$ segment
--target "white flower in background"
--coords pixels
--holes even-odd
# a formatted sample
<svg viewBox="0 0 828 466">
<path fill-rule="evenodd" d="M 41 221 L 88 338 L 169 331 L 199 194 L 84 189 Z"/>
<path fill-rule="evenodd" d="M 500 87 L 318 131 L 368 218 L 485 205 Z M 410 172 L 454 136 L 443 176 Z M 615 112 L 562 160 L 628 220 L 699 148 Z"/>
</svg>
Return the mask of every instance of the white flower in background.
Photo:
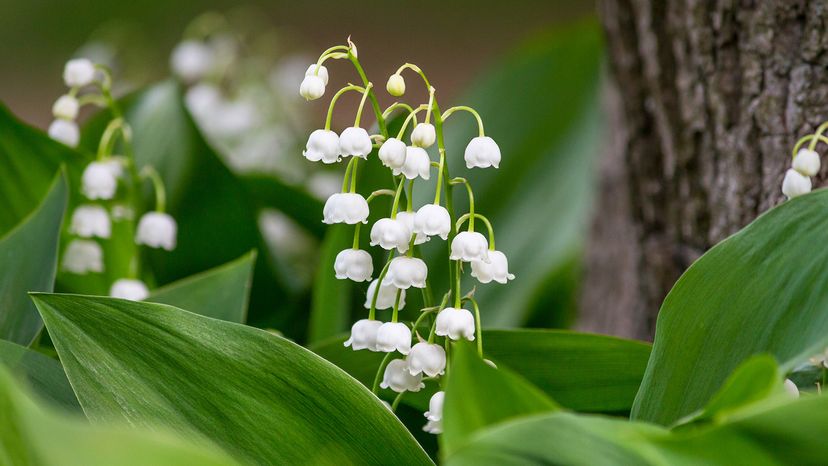
<svg viewBox="0 0 828 466">
<path fill-rule="evenodd" d="M 801 174 L 793 169 L 788 169 L 785 175 L 782 186 L 782 192 L 789 199 L 805 194 L 809 193 L 812 187 L 810 178 Z"/>
<path fill-rule="evenodd" d="M 489 262 L 488 253 L 488 242 L 482 234 L 478 232 L 463 231 L 456 235 L 451 244 L 450 260 L 461 260 L 467 262 L 472 262 L 476 261 Z"/>
<path fill-rule="evenodd" d="M 397 220 L 405 224 L 410 233 L 409 235 L 415 231 L 414 228 L 415 213 L 411 212 L 397 212 Z M 429 236 L 421 232 L 416 234 L 415 245 L 422 244 L 430 240 Z"/>
<path fill-rule="evenodd" d="M 804 176 L 814 176 L 818 174 L 821 164 L 819 154 L 815 151 L 804 148 L 799 150 L 793 160 L 792 168 Z"/>
<path fill-rule="evenodd" d="M 78 100 L 74 97 L 70 95 L 63 95 L 56 100 L 52 107 L 52 113 L 55 118 L 67 120 L 73 120 L 77 117 L 80 107 Z"/>
<path fill-rule="evenodd" d="M 340 134 L 339 141 L 340 154 L 343 156 L 353 156 L 366 158 L 372 149 L 372 143 L 369 134 L 364 128 L 358 127 L 348 127 Z"/>
<path fill-rule="evenodd" d="M 783 384 L 784 390 L 785 388 L 786 393 L 795 398 L 799 398 L 800 394 L 799 390 L 796 384 L 791 380 L 786 378 Z"/>
<path fill-rule="evenodd" d="M 300 85 L 300 95 L 309 101 L 318 99 L 324 95 L 326 85 L 324 81 L 320 76 L 310 75 L 306 75 Z"/>
<path fill-rule="evenodd" d="M 512 280 L 516 277 L 508 271 L 508 260 L 503 252 L 494 250 L 496 251 L 488 251 L 489 263 L 481 261 L 475 261 L 471 262 L 471 275 L 476 278 L 481 283 L 488 283 L 494 280 L 499 283 L 505 284 L 510 280 Z"/>
<path fill-rule="evenodd" d="M 67 271 L 77 274 L 85 274 L 91 272 L 102 273 L 104 269 L 103 262 L 103 252 L 101 247 L 96 241 L 77 239 L 71 241 L 67 246 L 66 250 L 63 255 L 62 268 Z"/>
<path fill-rule="evenodd" d="M 436 327 L 435 334 L 441 336 L 447 336 L 453 340 L 457 340 L 464 338 L 471 340 L 475 340 L 475 324 L 473 315 L 466 309 L 448 307 L 439 312 L 436 321 Z"/>
<path fill-rule="evenodd" d="M 115 222 L 130 220 L 134 219 L 134 212 L 131 206 L 123 204 L 116 204 L 112 206 L 112 220 Z"/>
<path fill-rule="evenodd" d="M 386 87 L 388 93 L 393 96 L 398 97 L 404 95 L 406 88 L 404 78 L 399 74 L 395 73 L 389 77 Z"/>
<path fill-rule="evenodd" d="M 442 420 L 443 406 L 444 405 L 445 393 L 444 391 L 438 391 L 430 398 L 429 403 L 429 410 L 423 413 L 427 420 L 436 422 Z"/>
<path fill-rule="evenodd" d="M 170 60 L 170 64 L 173 71 L 178 77 L 185 81 L 190 82 L 198 81 L 206 75 L 213 69 L 215 62 L 215 57 L 212 48 L 208 45 L 200 41 L 192 40 L 187 40 L 178 44 L 172 52 Z"/>
<path fill-rule="evenodd" d="M 322 79 L 323 84 L 326 86 L 329 80 L 329 74 L 327 68 L 323 65 L 318 65 L 314 63 L 309 66 L 305 72 L 305 76 L 317 76 Z M 318 66 L 318 72 L 316 71 Z"/>
<path fill-rule="evenodd" d="M 149 291 L 146 285 L 142 281 L 134 279 L 118 279 L 112 285 L 109 294 L 112 297 L 136 301 L 143 300 L 149 296 Z"/>
<path fill-rule="evenodd" d="M 439 205 L 433 204 L 425 204 L 417 212 L 414 218 L 414 231 L 431 236 L 439 235 L 444 240 L 446 240 L 451 230 L 451 219 L 447 209 Z"/>
<path fill-rule="evenodd" d="M 185 103 L 192 114 L 202 122 L 219 113 L 223 105 L 223 98 L 220 90 L 216 85 L 205 83 L 198 83 L 188 89 L 185 95 Z M 211 126 L 207 123 L 206 126 Z"/>
<path fill-rule="evenodd" d="M 376 346 L 378 351 L 383 352 L 389 352 L 398 351 L 406 356 L 411 349 L 411 342 L 412 336 L 411 331 L 406 324 L 399 322 L 386 322 L 381 325 L 377 332 L 377 339 Z"/>
<path fill-rule="evenodd" d="M 342 181 L 341 175 L 339 173 L 331 171 L 319 171 L 310 175 L 307 181 L 308 191 L 320 200 L 325 200 L 334 194 L 338 193 L 341 187 Z"/>
<path fill-rule="evenodd" d="M 211 129 L 216 137 L 227 138 L 239 137 L 256 127 L 262 118 L 254 102 L 241 98 L 237 98 L 232 100 L 223 100 L 220 109 L 212 116 Z"/>
<path fill-rule="evenodd" d="M 172 251 L 176 247 L 177 225 L 172 216 L 162 212 L 151 211 L 144 214 L 140 219 L 138 223 L 135 240 L 137 244 L 142 244 L 154 248 L 162 248 L 168 251 Z"/>
<path fill-rule="evenodd" d="M 120 162 L 113 160 L 98 162 L 91 162 L 85 169 L 82 176 L 82 191 L 85 196 L 90 199 L 101 199 L 108 200 L 114 197 L 117 189 L 118 179 L 121 175 L 122 169 Z"/>
<path fill-rule="evenodd" d="M 406 154 L 405 161 L 402 167 L 393 169 L 392 171 L 394 175 L 398 175 L 402 173 L 409 180 L 417 178 L 418 176 L 425 180 L 430 179 L 430 174 L 431 162 L 427 152 L 423 148 L 410 146 L 406 148 Z"/>
<path fill-rule="evenodd" d="M 465 150 L 464 157 L 468 169 L 476 167 L 481 168 L 493 167 L 498 169 L 501 158 L 501 154 L 500 149 L 496 143 L 492 138 L 485 136 L 479 136 L 472 139 L 467 146 Z"/>
<path fill-rule="evenodd" d="M 429 123 L 418 123 L 415 127 L 411 134 L 411 141 L 413 145 L 422 148 L 427 148 L 433 145 L 436 139 L 436 134 L 435 127 Z"/>
<path fill-rule="evenodd" d="M 384 389 L 389 388 L 398 393 L 402 393 L 406 391 L 417 392 L 426 386 L 422 381 L 422 375 L 412 376 L 408 369 L 408 365 L 404 359 L 394 359 L 386 367 L 380 387 Z"/>
<path fill-rule="evenodd" d="M 77 147 L 80 140 L 80 133 L 77 124 L 73 121 L 62 119 L 55 119 L 50 125 L 48 129 L 48 136 L 52 139 L 70 147 Z"/>
<path fill-rule="evenodd" d="M 84 238 L 94 237 L 107 238 L 111 237 L 111 223 L 110 218 L 106 209 L 98 205 L 81 205 L 76 208 L 72 215 L 70 225 L 70 232 Z"/>
<path fill-rule="evenodd" d="M 323 211 L 323 223 L 329 224 L 342 223 L 350 224 L 363 223 L 367 223 L 369 212 L 368 203 L 362 195 L 355 193 L 335 193 L 329 197 L 324 206 Z"/>
<path fill-rule="evenodd" d="M 434 421 L 428 420 L 423 429 L 426 433 L 437 435 L 443 433 L 442 420 L 438 421 Z"/>
<path fill-rule="evenodd" d="M 383 165 L 389 168 L 398 170 L 402 168 L 406 158 L 406 146 L 404 142 L 395 138 L 390 138 L 385 141 L 379 149 L 378 156 Z"/>
<path fill-rule="evenodd" d="M 383 310 L 392 308 L 396 300 L 397 288 L 391 285 L 381 285 L 377 298 L 375 309 Z M 371 282 L 368 289 L 364 306 L 366 309 L 370 309 L 371 305 L 379 280 L 377 279 Z M 400 290 L 400 300 L 398 305 L 398 309 L 403 309 L 405 306 L 405 290 Z"/>
<path fill-rule="evenodd" d="M 400 256 L 402 257 L 395 257 L 391 262 L 387 273 L 383 281 L 383 286 L 392 285 L 397 288 L 405 290 L 410 287 L 421 288 L 425 288 L 425 283 L 427 276 L 427 267 L 424 261 L 418 258 Z"/>
<path fill-rule="evenodd" d="M 357 282 L 369 281 L 373 272 L 373 266 L 372 259 L 369 253 L 363 250 L 357 249 L 345 249 L 337 254 L 335 261 L 334 268 L 337 279 L 350 279 Z"/>
<path fill-rule="evenodd" d="M 371 228 L 370 237 L 370 245 L 374 247 L 378 245 L 384 249 L 389 250 L 396 248 L 402 254 L 408 250 L 410 238 L 412 233 L 409 229 L 406 223 L 397 219 L 387 218 L 383 218 L 376 221 Z"/>
<path fill-rule="evenodd" d="M 89 60 L 85 58 L 79 58 L 70 60 L 69 59 L 64 68 L 63 77 L 65 84 L 69 87 L 82 87 L 92 83 L 95 77 L 96 71 L 93 63 Z"/>
<path fill-rule="evenodd" d="M 326 164 L 331 164 L 340 160 L 340 137 L 334 132 L 329 130 L 317 129 L 311 133 L 307 142 L 305 151 L 303 151 L 303 156 L 310 161 L 321 161 Z"/>
<path fill-rule="evenodd" d="M 810 363 L 815 366 L 822 366 L 828 368 L 828 349 L 808 359 Z"/>
<path fill-rule="evenodd" d="M 371 351 L 377 351 L 377 333 L 382 323 L 376 320 L 362 319 L 354 323 L 351 329 L 351 333 L 349 339 L 344 342 L 344 346 L 349 347 L 356 351 L 357 350 L 367 349 Z"/>
<path fill-rule="evenodd" d="M 407 360 L 411 374 L 416 375 L 422 373 L 429 377 L 433 377 L 444 374 L 446 363 L 446 353 L 442 346 L 425 342 L 419 342 L 412 347 L 408 353 Z"/>
</svg>

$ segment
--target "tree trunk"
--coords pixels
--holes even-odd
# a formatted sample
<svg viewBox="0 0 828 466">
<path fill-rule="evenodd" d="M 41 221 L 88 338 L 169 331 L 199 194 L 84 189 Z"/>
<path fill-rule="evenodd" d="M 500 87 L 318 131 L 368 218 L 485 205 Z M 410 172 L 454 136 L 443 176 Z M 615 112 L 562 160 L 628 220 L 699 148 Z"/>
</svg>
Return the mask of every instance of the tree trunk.
<svg viewBox="0 0 828 466">
<path fill-rule="evenodd" d="M 828 118 L 828 3 L 824 0 L 707 0 L 602 0 L 598 3 L 607 41 L 610 78 L 608 105 L 611 138 L 602 170 L 603 180 L 588 250 L 586 278 L 581 296 L 581 329 L 644 339 L 652 338 L 659 305 L 682 272 L 708 248 L 735 232 L 782 199 L 781 182 L 789 163 L 792 144 Z M 828 171 L 828 162 L 815 182 L 817 186 Z"/>
</svg>

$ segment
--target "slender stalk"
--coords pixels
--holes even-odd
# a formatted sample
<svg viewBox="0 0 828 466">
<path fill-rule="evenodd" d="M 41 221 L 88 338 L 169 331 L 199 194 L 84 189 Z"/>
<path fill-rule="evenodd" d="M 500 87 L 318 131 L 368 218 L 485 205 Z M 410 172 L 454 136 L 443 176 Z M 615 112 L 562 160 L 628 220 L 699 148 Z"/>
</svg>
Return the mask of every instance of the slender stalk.
<svg viewBox="0 0 828 466">
<path fill-rule="evenodd" d="M 389 351 L 383 359 L 381 363 L 375 376 L 374 381 L 372 387 L 372 391 L 376 396 L 379 390 L 379 386 L 382 374 L 385 368 L 390 361 L 393 353 Z"/>
</svg>

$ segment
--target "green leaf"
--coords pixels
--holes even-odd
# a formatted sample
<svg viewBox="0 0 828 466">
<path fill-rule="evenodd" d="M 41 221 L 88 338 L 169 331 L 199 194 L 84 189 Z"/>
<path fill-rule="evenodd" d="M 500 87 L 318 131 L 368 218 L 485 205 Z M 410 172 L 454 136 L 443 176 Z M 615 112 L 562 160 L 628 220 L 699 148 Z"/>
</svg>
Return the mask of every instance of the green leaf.
<svg viewBox="0 0 828 466">
<path fill-rule="evenodd" d="M 186 442 L 167 433 L 145 430 L 137 430 L 126 425 L 91 426 L 81 417 L 70 417 L 44 408 L 14 384 L 11 376 L 0 368 L 0 430 L 0 463 L 18 466 L 63 466 L 67 465 L 88 466 L 137 466 L 142 465 L 175 466 L 184 464 L 226 466 L 238 464 L 215 447 L 203 441 L 196 444 Z"/>
<path fill-rule="evenodd" d="M 11 342 L 0 340 L 0 365 L 6 366 L 12 373 L 25 379 L 32 388 L 43 398 L 69 410 L 80 411 L 80 407 L 63 369 L 60 362 L 37 352 Z"/>
<path fill-rule="evenodd" d="M 240 177 L 248 191 L 260 207 L 264 207 L 277 209 L 289 216 L 308 231 L 321 238 L 326 230 L 325 225 L 321 222 L 323 205 L 321 201 L 307 193 L 305 190 L 294 187 L 273 176 L 255 174 L 251 174 Z"/>
<path fill-rule="evenodd" d="M 319 263 L 313 283 L 313 287 L 309 328 L 308 343 L 314 343 L 335 336 L 347 329 L 350 315 L 351 297 L 353 288 L 351 280 L 340 280 L 335 277 L 334 270 L 335 258 L 339 252 L 350 247 L 353 237 L 353 227 L 348 225 L 334 225 L 329 228 L 322 244 Z"/>
<path fill-rule="evenodd" d="M 822 352 L 828 344 L 828 287 L 823 286 L 828 279 L 828 250 L 816 246 L 828 242 L 828 191 L 820 190 L 785 203 L 767 212 L 741 231 L 714 247 L 691 266 L 679 280 L 664 301 L 658 319 L 653 350 L 632 414 L 634 418 L 664 424 L 670 424 L 704 406 L 738 365 L 755 353 L 768 353 L 778 361 L 784 373 L 809 357 Z"/>
<path fill-rule="evenodd" d="M 15 228 L 7 232 L 0 240 L 0 338 L 24 345 L 32 343 L 42 329 L 42 322 L 33 304 L 26 295 L 30 291 L 53 291 L 56 272 L 59 238 L 63 215 L 68 200 L 68 188 L 65 173 L 61 172 L 53 178 L 51 187 L 39 206 Z"/>
<path fill-rule="evenodd" d="M 475 432 L 493 424 L 501 423 L 510 419 L 559 409 L 558 405 L 537 388 L 505 368 L 496 369 L 488 365 L 475 353 L 471 344 L 461 342 L 452 346 L 451 368 L 446 385 L 446 394 L 443 411 L 443 421 L 442 454 L 447 455 L 456 450 Z"/>
<path fill-rule="evenodd" d="M 252 251 L 232 262 L 178 281 L 152 291 L 146 301 L 172 305 L 205 316 L 237 323 L 244 323 L 246 319 L 249 291 L 252 281 L 253 268 L 256 258 L 256 252 Z"/>
<path fill-rule="evenodd" d="M 199 432 L 246 462 L 270 464 L 320 463 L 325 464 L 428 464 L 429 458 L 397 419 L 371 393 L 342 371 L 294 343 L 258 329 L 204 317 L 164 305 L 96 297 L 38 294 L 32 296 L 40 311 L 85 413 L 92 420 L 124 419 L 135 425 L 162 424 L 183 432 Z"/>
</svg>

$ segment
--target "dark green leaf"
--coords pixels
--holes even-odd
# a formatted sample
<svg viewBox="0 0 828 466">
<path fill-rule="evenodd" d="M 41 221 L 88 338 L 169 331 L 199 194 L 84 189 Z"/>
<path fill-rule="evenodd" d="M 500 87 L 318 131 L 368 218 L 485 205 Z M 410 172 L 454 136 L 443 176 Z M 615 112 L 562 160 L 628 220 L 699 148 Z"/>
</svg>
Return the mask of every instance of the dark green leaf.
<svg viewBox="0 0 828 466">
<path fill-rule="evenodd" d="M 241 179 L 255 201 L 262 207 L 278 209 L 294 220 L 308 231 L 321 238 L 325 231 L 325 225 L 321 222 L 323 205 L 319 200 L 313 197 L 305 191 L 289 185 L 276 177 L 264 175 L 245 175 Z"/>
<path fill-rule="evenodd" d="M 0 365 L 4 365 L 14 374 L 25 379 L 32 388 L 43 398 L 67 409 L 80 411 L 80 407 L 61 365 L 58 361 L 42 354 L 11 342 L 0 340 Z"/>
<path fill-rule="evenodd" d="M 353 239 L 353 227 L 348 225 L 335 225 L 329 228 L 322 245 L 319 263 L 314 281 L 312 298 L 308 342 L 313 343 L 338 335 L 347 328 L 350 315 L 352 284 L 351 280 L 340 280 L 335 277 L 334 270 L 335 258 L 339 252 L 350 247 Z"/>
</svg>

